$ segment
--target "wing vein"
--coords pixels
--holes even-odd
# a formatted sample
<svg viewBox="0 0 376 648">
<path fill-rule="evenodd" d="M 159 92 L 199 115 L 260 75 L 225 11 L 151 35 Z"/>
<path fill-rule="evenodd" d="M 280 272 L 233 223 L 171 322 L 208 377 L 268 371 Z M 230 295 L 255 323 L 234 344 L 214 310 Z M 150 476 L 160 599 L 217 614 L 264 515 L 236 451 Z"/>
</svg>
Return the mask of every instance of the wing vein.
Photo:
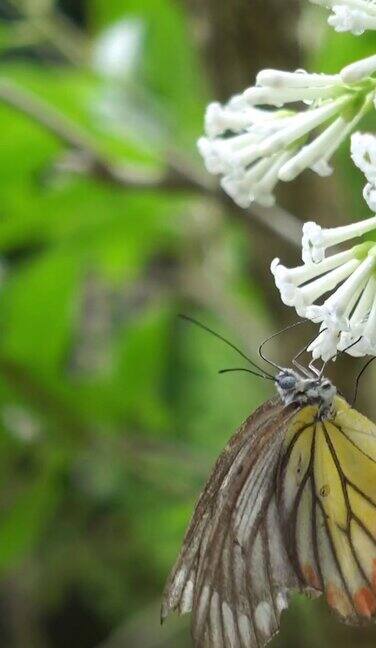
<svg viewBox="0 0 376 648">
<path fill-rule="evenodd" d="M 320 581 L 321 589 L 325 587 L 318 545 L 317 526 L 317 519 L 315 501 L 316 503 L 316 486 L 314 473 L 315 465 L 316 440 L 317 428 L 317 420 L 315 424 L 311 449 L 311 453 L 310 464 L 307 473 L 310 477 L 312 505 L 311 514 L 312 536 L 313 540 L 313 552 Z"/>
<path fill-rule="evenodd" d="M 349 590 L 348 584 L 346 579 L 343 573 L 341 565 L 338 557 L 336 551 L 332 536 L 329 527 L 328 522 L 327 515 L 320 499 L 315 495 L 315 501 L 321 511 L 323 518 L 326 532 L 336 566 L 344 587 L 346 593 L 350 604 L 355 613 L 355 610 L 351 594 Z"/>
<path fill-rule="evenodd" d="M 359 451 L 362 455 L 376 465 L 376 461 L 362 449 L 349 437 L 341 426 L 337 423 L 334 425 L 347 441 L 350 444 Z M 359 431 L 351 428 L 347 429 L 351 430 L 356 433 Z"/>
</svg>

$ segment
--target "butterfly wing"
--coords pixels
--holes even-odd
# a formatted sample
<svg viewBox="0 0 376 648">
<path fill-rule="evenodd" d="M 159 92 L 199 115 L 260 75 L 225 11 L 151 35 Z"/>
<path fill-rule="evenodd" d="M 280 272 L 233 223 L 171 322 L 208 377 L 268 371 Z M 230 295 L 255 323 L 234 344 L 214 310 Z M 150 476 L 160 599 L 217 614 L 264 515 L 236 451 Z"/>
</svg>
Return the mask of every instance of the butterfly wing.
<svg viewBox="0 0 376 648">
<path fill-rule="evenodd" d="M 376 426 L 338 397 L 335 402 L 336 415 L 333 421 L 319 421 L 317 406 L 304 407 L 297 412 L 293 406 L 283 407 L 278 399 L 266 402 L 248 419 L 232 439 L 218 460 L 197 505 L 179 557 L 166 586 L 162 608 L 162 619 L 172 610 L 193 613 L 192 631 L 196 648 L 260 648 L 278 631 L 281 611 L 288 605 L 289 591 L 293 589 L 318 594 L 324 591 L 329 605 L 344 621 L 358 625 L 367 622 L 376 616 Z"/>
<path fill-rule="evenodd" d="M 195 647 L 208 646 L 212 648 L 246 648 L 261 647 L 278 631 L 280 614 L 287 605 L 289 589 L 300 588 L 299 580 L 284 549 L 276 501 L 276 477 L 281 448 L 287 427 L 296 410 L 295 406 L 284 407 L 278 398 L 266 403 L 250 416 L 232 439 L 218 460 L 198 503 L 176 564 L 166 586 L 162 607 L 162 620 L 172 609 L 184 613 L 193 611 L 192 628 Z M 301 416 L 298 425 L 306 427 L 305 419 Z"/>
<path fill-rule="evenodd" d="M 344 621 L 358 625 L 368 621 L 376 615 L 376 426 L 355 410 L 351 409 L 342 399 L 337 398 L 335 404 L 337 413 L 333 421 L 315 421 L 315 408 L 307 408 L 307 417 L 312 419 L 312 424 L 302 430 L 290 428 L 285 438 L 278 479 L 278 502 L 281 515 L 284 539 L 297 574 L 309 585 L 325 593 L 328 603 Z"/>
</svg>

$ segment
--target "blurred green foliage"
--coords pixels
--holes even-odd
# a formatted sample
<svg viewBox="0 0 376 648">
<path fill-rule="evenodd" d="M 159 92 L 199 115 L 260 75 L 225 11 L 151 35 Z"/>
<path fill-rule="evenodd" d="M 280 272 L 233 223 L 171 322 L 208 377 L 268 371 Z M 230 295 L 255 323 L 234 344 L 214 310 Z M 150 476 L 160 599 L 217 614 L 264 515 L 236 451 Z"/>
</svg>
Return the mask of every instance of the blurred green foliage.
<svg viewBox="0 0 376 648">
<path fill-rule="evenodd" d="M 158 606 L 164 581 L 174 559 L 195 500 L 217 453 L 245 416 L 270 393 L 270 388 L 240 375 L 216 376 L 217 369 L 235 364 L 233 352 L 176 318 L 180 311 L 189 312 L 243 344 L 246 335 L 254 348 L 269 317 L 260 288 L 248 272 L 253 245 L 244 237 L 244 227 L 189 192 L 126 189 L 68 170 L 66 144 L 24 114 L 1 102 L 0 189 L 0 253 L 3 259 L 0 323 L 0 642 L 9 648 L 186 647 L 190 645 L 186 621 L 168 623 L 166 629 L 158 630 Z M 204 107 L 211 92 L 192 39 L 191 25 L 181 3 L 173 0 L 91 0 L 80 4 L 84 24 L 77 28 L 70 21 L 78 9 L 67 2 L 6 0 L 0 4 L 1 75 L 49 104 L 84 130 L 95 148 L 112 160 L 156 173 L 165 170 L 167 156 L 183 155 L 195 165 L 195 140 L 201 132 Z M 340 639 L 343 645 L 373 646 L 369 633 L 352 634 L 328 622 L 325 609 L 299 599 L 286 617 L 276 646 L 332 646 Z M 103 74 L 92 65 L 92 52 L 105 30 L 120 21 L 140 21 L 140 54 L 124 77 Z M 343 60 L 361 41 L 343 39 L 324 44 L 319 60 Z M 296 629 L 296 620 L 303 619 L 309 636 Z M 322 620 L 322 631 L 317 632 L 317 619 Z"/>
</svg>

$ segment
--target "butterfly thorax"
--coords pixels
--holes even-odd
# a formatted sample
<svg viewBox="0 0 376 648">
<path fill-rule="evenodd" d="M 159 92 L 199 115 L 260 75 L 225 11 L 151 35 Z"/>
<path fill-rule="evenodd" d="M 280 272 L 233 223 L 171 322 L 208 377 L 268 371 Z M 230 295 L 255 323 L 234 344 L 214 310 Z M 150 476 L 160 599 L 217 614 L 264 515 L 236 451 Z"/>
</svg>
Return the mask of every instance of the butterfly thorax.
<svg viewBox="0 0 376 648">
<path fill-rule="evenodd" d="M 324 377 L 307 377 L 292 369 L 284 369 L 277 374 L 275 381 L 276 387 L 281 399 L 285 405 L 296 404 L 300 406 L 311 405 L 317 405 L 319 409 L 319 418 L 322 420 L 334 418 L 334 408 L 333 403 L 337 392 L 336 388 L 328 378 Z"/>
</svg>

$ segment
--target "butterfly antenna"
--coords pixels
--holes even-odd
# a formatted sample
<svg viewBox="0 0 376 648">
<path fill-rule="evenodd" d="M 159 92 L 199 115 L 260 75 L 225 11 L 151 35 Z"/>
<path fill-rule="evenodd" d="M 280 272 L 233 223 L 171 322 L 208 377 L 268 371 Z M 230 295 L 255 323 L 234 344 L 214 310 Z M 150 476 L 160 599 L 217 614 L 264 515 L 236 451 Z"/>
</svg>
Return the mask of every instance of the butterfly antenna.
<svg viewBox="0 0 376 648">
<path fill-rule="evenodd" d="M 353 399 L 351 405 L 352 408 L 354 406 L 357 399 L 359 387 L 360 380 L 366 370 L 369 366 L 376 358 L 376 356 L 372 356 L 366 363 L 360 371 L 356 379 L 355 387 L 354 392 Z"/>
<path fill-rule="evenodd" d="M 266 362 L 277 369 L 282 371 L 282 367 L 268 358 L 263 354 L 263 348 L 267 343 L 281 334 L 306 322 L 305 320 L 301 320 L 290 325 L 273 334 L 264 340 L 260 345 L 258 351 L 260 357 Z"/>
<path fill-rule="evenodd" d="M 238 371 L 246 372 L 263 379 L 270 380 L 274 382 L 275 380 L 274 378 L 268 375 L 263 374 L 259 373 L 256 372 L 246 368 L 229 368 L 227 369 L 223 369 L 219 370 L 218 374 L 223 374 L 233 372 L 240 372 Z"/>
<path fill-rule="evenodd" d="M 205 331 L 211 334 L 223 342 L 228 346 L 234 350 L 261 374 L 265 371 L 252 360 L 240 349 L 228 340 L 218 333 L 208 327 L 197 320 L 189 316 L 183 314 L 179 314 L 179 317 L 195 325 Z M 265 376 L 269 376 L 267 377 L 274 380 L 274 376 L 273 376 L 267 372 L 265 372 Z"/>
</svg>

